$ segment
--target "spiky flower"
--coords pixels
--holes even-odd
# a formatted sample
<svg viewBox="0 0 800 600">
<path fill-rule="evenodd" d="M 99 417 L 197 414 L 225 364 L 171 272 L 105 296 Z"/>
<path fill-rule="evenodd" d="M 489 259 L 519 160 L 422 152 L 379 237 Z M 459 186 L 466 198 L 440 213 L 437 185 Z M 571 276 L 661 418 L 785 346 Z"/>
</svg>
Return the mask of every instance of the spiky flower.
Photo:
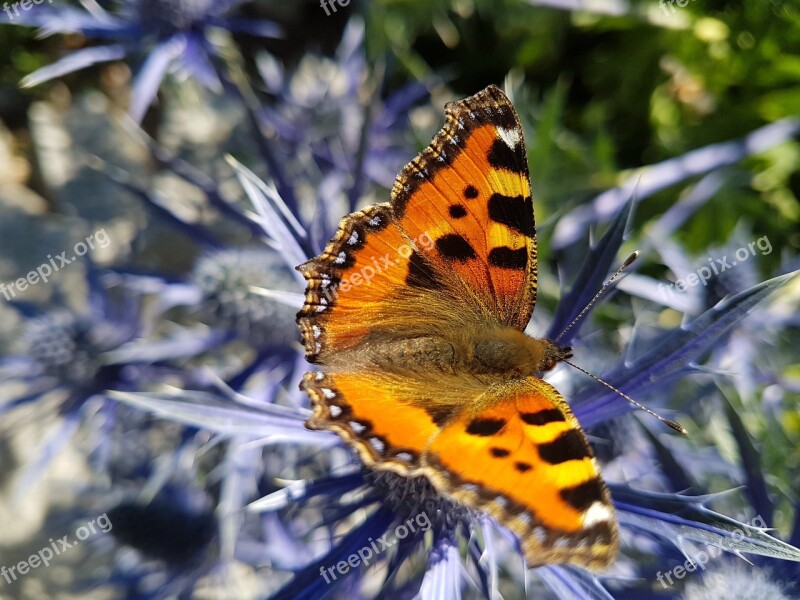
<svg viewBox="0 0 800 600">
<path fill-rule="evenodd" d="M 100 354 L 117 346 L 119 340 L 114 339 L 119 333 L 110 330 L 104 331 L 95 327 L 88 317 L 63 309 L 39 317 L 27 323 L 21 338 L 24 353 L 28 355 L 42 370 L 44 375 L 54 378 L 60 382 L 73 385 L 84 385 L 95 377 L 103 366 Z"/>
<path fill-rule="evenodd" d="M 209 88 L 221 91 L 223 79 L 217 65 L 219 50 L 209 39 L 210 31 L 214 28 L 264 37 L 275 37 L 280 31 L 270 22 L 229 17 L 225 14 L 244 0 L 122 0 L 115 12 L 108 12 L 95 2 L 88 11 L 69 6 L 46 4 L 33 11 L 17 11 L 8 21 L 13 24 L 39 27 L 41 36 L 49 36 L 57 33 L 82 34 L 88 38 L 108 40 L 113 43 L 76 50 L 58 61 L 31 74 L 22 81 L 23 86 L 33 86 L 92 65 L 130 57 L 145 58 L 141 66 L 135 73 L 130 113 L 139 122 L 154 99 L 165 74 L 172 72 L 182 76 L 190 76 Z"/>
<path fill-rule="evenodd" d="M 789 600 L 795 596 L 787 595 L 787 591 L 780 585 L 772 581 L 768 570 L 753 568 L 727 559 L 718 564 L 713 565 L 698 578 L 694 578 L 687 583 L 683 596 L 685 600 L 715 600 L 722 598 L 749 600 Z"/>
<path fill-rule="evenodd" d="M 292 322 L 296 308 L 281 300 L 264 296 L 269 292 L 298 292 L 298 282 L 289 272 L 275 252 L 265 247 L 233 248 L 210 252 L 199 259 L 192 273 L 191 280 L 201 293 L 200 312 L 204 321 L 211 326 L 231 331 L 260 348 L 270 347 L 275 348 L 285 347 L 297 339 L 297 335 Z"/>
</svg>

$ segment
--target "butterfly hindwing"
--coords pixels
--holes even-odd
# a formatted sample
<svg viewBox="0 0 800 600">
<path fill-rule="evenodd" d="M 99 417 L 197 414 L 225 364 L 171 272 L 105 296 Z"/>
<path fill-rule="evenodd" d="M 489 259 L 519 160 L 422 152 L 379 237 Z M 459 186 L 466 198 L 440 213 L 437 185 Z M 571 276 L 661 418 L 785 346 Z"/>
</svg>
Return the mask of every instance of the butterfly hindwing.
<svg viewBox="0 0 800 600">
<path fill-rule="evenodd" d="M 421 456 L 429 442 L 438 431 L 437 420 L 441 414 L 423 407 L 425 397 L 419 395 L 424 387 L 412 380 L 399 381 L 371 371 L 330 373 L 316 372 L 306 373 L 302 385 L 312 398 L 314 413 L 306 425 L 313 429 L 326 429 L 336 431 L 355 449 L 365 465 L 381 470 L 389 470 L 408 476 L 419 472 Z"/>
<path fill-rule="evenodd" d="M 587 441 L 568 405 L 552 386 L 535 376 L 492 386 L 439 431 L 423 455 L 423 465 L 429 468 L 428 476 L 441 491 L 472 507 L 490 513 L 518 536 L 529 566 L 568 561 L 593 569 L 606 568 L 616 554 L 618 541 L 613 508 Z"/>
</svg>

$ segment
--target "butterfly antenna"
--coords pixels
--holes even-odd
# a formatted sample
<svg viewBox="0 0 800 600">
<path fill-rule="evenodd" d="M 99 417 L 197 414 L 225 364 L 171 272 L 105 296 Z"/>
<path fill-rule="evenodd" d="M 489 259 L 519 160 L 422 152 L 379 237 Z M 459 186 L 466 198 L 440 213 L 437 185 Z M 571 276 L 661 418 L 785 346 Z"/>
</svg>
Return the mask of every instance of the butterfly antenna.
<svg viewBox="0 0 800 600">
<path fill-rule="evenodd" d="M 623 263 L 611 277 L 602 285 L 601 289 L 597 292 L 593 298 L 585 307 L 560 334 L 555 338 L 554 342 L 558 342 L 558 340 L 578 322 L 582 319 L 582 318 L 600 298 L 614 281 L 639 257 L 639 251 L 634 251 Z"/>
<path fill-rule="evenodd" d="M 616 393 L 635 406 L 646 412 L 674 430 L 683 435 L 687 434 L 685 428 L 678 423 L 674 421 L 667 419 L 641 404 L 626 394 L 599 377 L 567 360 L 563 360 L 563 362 L 569 365 L 600 383 Z"/>
</svg>

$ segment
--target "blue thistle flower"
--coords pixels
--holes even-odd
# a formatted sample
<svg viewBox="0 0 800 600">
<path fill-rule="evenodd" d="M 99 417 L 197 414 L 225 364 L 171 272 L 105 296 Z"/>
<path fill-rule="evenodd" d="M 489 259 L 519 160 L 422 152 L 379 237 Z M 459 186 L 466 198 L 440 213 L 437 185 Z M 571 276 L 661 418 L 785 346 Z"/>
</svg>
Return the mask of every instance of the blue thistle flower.
<svg viewBox="0 0 800 600">
<path fill-rule="evenodd" d="M 110 327 L 104 322 L 96 323 L 88 316 L 72 312 L 66 309 L 57 309 L 28 321 L 25 325 L 21 338 L 23 354 L 27 355 L 41 370 L 43 376 L 52 378 L 60 384 L 81 388 L 98 378 L 102 380 L 113 379 L 112 368 L 100 375 L 107 366 L 103 364 L 102 356 L 104 352 L 112 350 L 131 338 L 130 332 Z"/>
<path fill-rule="evenodd" d="M 282 263 L 275 252 L 265 247 L 225 249 L 206 254 L 197 261 L 190 279 L 201 295 L 198 305 L 201 319 L 210 326 L 233 332 L 259 349 L 281 349 L 296 341 L 297 336 L 292 320 L 297 308 L 291 304 L 264 297 L 267 292 L 298 292 L 297 280 Z"/>
<path fill-rule="evenodd" d="M 30 87 L 95 64 L 117 60 L 132 56 L 145 58 L 135 73 L 130 112 L 135 121 L 141 121 L 155 97 L 164 76 L 168 71 L 193 77 L 203 85 L 217 91 L 223 89 L 223 80 L 215 62 L 219 57 L 219 49 L 208 39 L 211 28 L 224 29 L 232 33 L 243 33 L 263 37 L 277 37 L 279 28 L 271 22 L 229 17 L 226 13 L 242 2 L 233 0 L 122 0 L 116 12 L 110 13 L 94 2 L 89 10 L 81 10 L 73 7 L 45 5 L 35 11 L 21 12 L 10 19 L 10 23 L 38 27 L 42 37 L 60 33 L 80 33 L 89 38 L 109 40 L 114 43 L 76 50 L 56 62 L 28 75 L 20 84 Z"/>
<path fill-rule="evenodd" d="M 691 579 L 686 585 L 683 596 L 684 600 L 715 600 L 719 598 L 741 598 L 751 600 L 790 600 L 796 597 L 785 585 L 775 582 L 769 570 L 740 564 L 741 562 L 728 559 L 712 565 L 697 578 Z"/>
<path fill-rule="evenodd" d="M 37 478 L 50 461 L 70 440 L 85 419 L 95 414 L 100 427 L 93 427 L 95 449 L 94 460 L 96 468 L 103 468 L 109 455 L 114 425 L 122 417 L 116 404 L 105 402 L 110 391 L 141 389 L 169 374 L 175 375 L 174 363 L 198 354 L 217 343 L 213 336 L 188 336 L 182 331 L 156 339 L 147 339 L 151 326 L 148 315 L 141 310 L 141 298 L 119 288 L 110 293 L 103 281 L 103 274 L 90 263 L 87 271 L 88 299 L 86 310 L 81 311 L 70 308 L 61 302 L 59 293 L 47 310 L 23 303 L 12 304 L 23 317 L 17 353 L 4 358 L 4 382 L 23 391 L 0 402 L 0 413 L 7 418 L 14 412 L 26 418 L 36 414 L 37 403 L 46 398 L 58 398 L 60 422 L 56 431 L 42 443 L 22 478 L 19 489 L 23 491 Z M 34 412 L 21 410 L 27 406 L 34 408 Z"/>
</svg>

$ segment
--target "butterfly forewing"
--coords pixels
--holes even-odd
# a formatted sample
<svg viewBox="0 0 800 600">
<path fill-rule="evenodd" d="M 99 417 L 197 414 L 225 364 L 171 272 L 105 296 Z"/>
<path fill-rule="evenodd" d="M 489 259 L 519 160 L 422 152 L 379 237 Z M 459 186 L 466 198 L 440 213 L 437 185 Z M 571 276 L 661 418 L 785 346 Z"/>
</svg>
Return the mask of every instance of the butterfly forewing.
<svg viewBox="0 0 800 600">
<path fill-rule="evenodd" d="M 434 246 L 424 252 L 424 256 L 440 273 L 456 273 L 466 310 L 474 297 L 485 313 L 502 323 L 523 330 L 529 321 L 535 300 L 536 286 L 536 244 L 534 215 L 522 127 L 510 101 L 498 88 L 491 86 L 476 95 L 446 106 L 447 121 L 428 147 L 401 171 L 392 191 L 392 204 L 395 216 L 403 230 L 412 238 L 426 235 L 434 240 Z"/>
</svg>

